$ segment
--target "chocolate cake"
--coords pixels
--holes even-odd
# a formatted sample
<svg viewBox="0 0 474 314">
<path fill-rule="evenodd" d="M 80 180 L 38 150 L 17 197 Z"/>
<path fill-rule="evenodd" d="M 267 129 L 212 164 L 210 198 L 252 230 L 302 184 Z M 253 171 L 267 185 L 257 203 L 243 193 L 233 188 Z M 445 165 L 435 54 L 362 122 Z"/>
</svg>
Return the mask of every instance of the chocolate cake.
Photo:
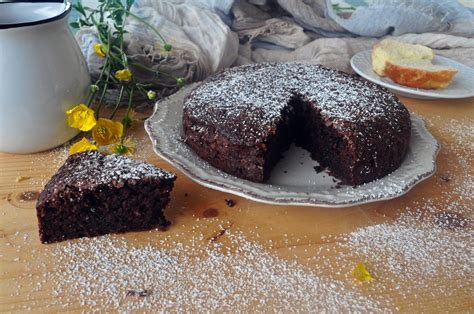
<svg viewBox="0 0 474 314">
<path fill-rule="evenodd" d="M 163 211 L 167 204 L 176 176 L 152 165 L 123 156 L 115 155 L 105 155 L 96 151 L 88 151 L 70 156 L 46 185 L 38 200 L 36 207 L 39 226 L 39 233 L 41 242 L 46 243 L 87 236 L 88 237 L 112 233 L 117 233 L 167 227 L 169 223 L 164 216 Z"/>
<path fill-rule="evenodd" d="M 384 88 L 357 77 L 318 65 L 290 63 L 284 64 L 266 64 L 247 65 L 228 69 L 207 79 L 190 93 L 185 101 L 183 115 L 184 140 L 201 157 L 217 168 L 235 176 L 257 182 L 262 182 L 267 179 L 272 169 L 292 141 L 310 151 L 312 157 L 346 184 L 357 185 L 385 176 L 399 167 L 407 153 L 411 130 L 410 114 L 398 98 Z"/>
</svg>

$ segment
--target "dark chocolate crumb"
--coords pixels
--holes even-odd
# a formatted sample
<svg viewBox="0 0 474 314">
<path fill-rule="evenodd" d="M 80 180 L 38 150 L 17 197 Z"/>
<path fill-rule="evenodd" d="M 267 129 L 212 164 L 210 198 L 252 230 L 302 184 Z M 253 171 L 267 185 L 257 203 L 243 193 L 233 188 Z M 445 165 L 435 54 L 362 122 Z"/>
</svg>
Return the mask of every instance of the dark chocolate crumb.
<svg viewBox="0 0 474 314">
<path fill-rule="evenodd" d="M 184 196 L 187 197 L 188 197 L 188 193 L 184 193 Z"/>
<path fill-rule="evenodd" d="M 208 238 L 209 241 L 211 242 L 215 242 L 221 237 L 232 227 L 233 223 L 232 222 L 229 226 L 225 227 L 224 227 L 220 230 L 215 233 L 215 234 Z"/>
<path fill-rule="evenodd" d="M 23 202 L 28 201 L 33 201 L 38 199 L 40 194 L 38 191 L 25 191 L 18 195 L 18 197 L 19 201 Z"/>
<path fill-rule="evenodd" d="M 236 202 L 234 200 L 230 199 L 225 199 L 225 202 L 228 207 L 232 207 L 236 205 Z"/>
<path fill-rule="evenodd" d="M 449 182 L 451 181 L 451 177 L 449 175 L 445 174 L 444 174 L 442 175 L 441 175 L 440 179 L 445 182 Z"/>
<path fill-rule="evenodd" d="M 314 166 L 315 171 L 318 173 L 323 172 L 324 169 L 325 168 L 319 165 L 318 166 Z"/>
<path fill-rule="evenodd" d="M 145 297 L 150 294 L 150 291 L 146 289 L 129 289 L 131 290 L 127 290 L 126 296 L 134 296 Z"/>
</svg>

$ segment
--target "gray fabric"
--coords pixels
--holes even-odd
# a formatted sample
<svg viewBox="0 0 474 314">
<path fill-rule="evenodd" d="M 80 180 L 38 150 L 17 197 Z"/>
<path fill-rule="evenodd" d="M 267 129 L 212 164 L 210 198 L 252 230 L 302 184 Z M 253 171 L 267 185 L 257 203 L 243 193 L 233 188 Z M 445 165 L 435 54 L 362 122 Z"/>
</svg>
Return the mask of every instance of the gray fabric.
<svg viewBox="0 0 474 314">
<path fill-rule="evenodd" d="M 237 56 L 238 50 L 238 36 L 226 25 L 215 11 L 219 10 L 228 11 L 233 1 L 215 1 L 215 7 L 211 9 L 203 9 L 205 1 L 199 1 L 200 6 L 189 5 L 195 1 L 169 1 L 137 0 L 132 8 L 134 13 L 141 17 L 158 29 L 162 35 L 173 47 L 171 55 L 164 51 L 162 42 L 152 30 L 135 19 L 128 17 L 126 29 L 129 33 L 125 36 L 126 50 L 128 55 L 134 60 L 145 66 L 171 75 L 160 75 L 157 80 L 153 73 L 136 67 L 132 68 L 135 78 L 144 83 L 153 83 L 155 89 L 159 90 L 162 95 L 167 95 L 177 90 L 174 77 L 184 77 L 188 82 L 202 80 L 211 74 L 232 65 Z M 76 37 L 86 58 L 92 77 L 97 79 L 104 59 L 96 55 L 92 45 L 98 41 L 96 34 L 90 28 L 83 28 L 76 33 Z M 107 100 L 112 100 L 117 94 L 112 91 Z"/>
<path fill-rule="evenodd" d="M 435 49 L 436 53 L 459 61 L 474 68 L 474 13 L 453 0 L 346 0 L 347 3 L 361 3 L 351 14 L 344 12 L 334 13 L 330 0 L 162 0 L 137 0 L 132 8 L 133 12 L 155 26 L 174 47 L 171 56 L 164 52 L 161 41 L 151 30 L 132 18 L 128 18 L 126 42 L 127 51 L 131 58 L 148 67 L 185 78 L 188 82 L 202 80 L 211 74 L 229 66 L 257 62 L 277 62 L 296 61 L 321 64 L 352 73 L 349 63 L 350 58 L 357 52 L 369 49 L 382 38 L 389 36 L 405 42 L 422 44 Z M 97 77 L 103 59 L 96 55 L 91 45 L 97 41 L 97 36 L 89 29 L 83 28 L 76 35 L 93 76 Z M 157 80 L 148 72 L 134 67 L 133 73 L 140 81 L 152 83 L 164 96 L 176 90 L 175 79 L 163 75 Z M 109 97 L 113 98 L 113 91 Z"/>
<path fill-rule="evenodd" d="M 350 64 L 350 58 L 358 52 L 370 49 L 380 39 L 359 37 L 360 38 L 319 38 L 297 49 L 289 51 L 285 51 L 261 48 L 253 49 L 248 48 L 239 50 L 244 57 L 238 59 L 236 63 L 243 64 L 254 62 L 274 62 L 297 61 L 321 64 L 347 72 L 353 73 Z M 417 43 L 427 46 L 435 50 L 435 53 L 461 62 L 474 68 L 474 39 L 442 34 L 427 33 L 425 34 L 407 34 L 400 36 L 387 36 L 387 37 L 414 44 Z"/>
<path fill-rule="evenodd" d="M 361 36 L 374 37 L 378 37 L 388 35 L 398 36 L 407 33 L 441 32 L 466 36 L 474 36 L 474 14 L 469 10 L 454 0 L 372 0 L 370 5 L 358 7 L 349 19 L 345 19 L 338 16 L 333 12 L 329 10 L 329 16 L 341 26 L 350 32 Z"/>
</svg>

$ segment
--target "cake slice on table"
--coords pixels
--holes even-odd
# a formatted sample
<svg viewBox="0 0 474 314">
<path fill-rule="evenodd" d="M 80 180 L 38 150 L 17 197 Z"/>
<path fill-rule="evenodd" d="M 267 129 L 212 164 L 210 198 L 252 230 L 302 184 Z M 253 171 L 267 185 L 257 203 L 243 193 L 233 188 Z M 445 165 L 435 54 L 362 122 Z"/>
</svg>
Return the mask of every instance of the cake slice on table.
<svg viewBox="0 0 474 314">
<path fill-rule="evenodd" d="M 432 89 L 439 89 L 446 88 L 450 83 L 458 71 L 457 69 L 449 67 L 434 65 L 432 61 L 435 55 L 431 48 L 418 44 L 414 45 L 393 40 L 385 39 L 374 46 L 372 52 L 372 65 L 374 72 L 381 76 L 387 76 L 395 82 L 399 84 L 415 88 Z"/>
<path fill-rule="evenodd" d="M 46 185 L 38 200 L 36 207 L 39 226 L 40 239 L 42 243 L 56 242 L 68 239 L 97 236 L 109 233 L 120 233 L 130 231 L 136 231 L 167 227 L 169 223 L 165 217 L 163 211 L 169 201 L 169 196 L 176 178 L 175 174 L 169 173 L 150 164 L 119 155 L 105 155 L 97 151 L 87 151 L 70 156 Z"/>
</svg>

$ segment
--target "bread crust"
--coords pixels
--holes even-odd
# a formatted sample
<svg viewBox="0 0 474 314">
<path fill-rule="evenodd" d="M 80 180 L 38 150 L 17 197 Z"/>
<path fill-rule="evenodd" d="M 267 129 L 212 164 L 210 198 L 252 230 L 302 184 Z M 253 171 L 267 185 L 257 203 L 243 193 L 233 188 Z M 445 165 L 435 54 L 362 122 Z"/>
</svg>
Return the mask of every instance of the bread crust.
<svg viewBox="0 0 474 314">
<path fill-rule="evenodd" d="M 408 67 L 395 64 L 390 62 L 386 62 L 384 72 L 384 74 L 398 84 L 416 88 L 429 89 L 441 89 L 447 87 L 454 76 L 458 72 L 455 70 L 451 70 L 429 71 L 419 68 Z"/>
</svg>

